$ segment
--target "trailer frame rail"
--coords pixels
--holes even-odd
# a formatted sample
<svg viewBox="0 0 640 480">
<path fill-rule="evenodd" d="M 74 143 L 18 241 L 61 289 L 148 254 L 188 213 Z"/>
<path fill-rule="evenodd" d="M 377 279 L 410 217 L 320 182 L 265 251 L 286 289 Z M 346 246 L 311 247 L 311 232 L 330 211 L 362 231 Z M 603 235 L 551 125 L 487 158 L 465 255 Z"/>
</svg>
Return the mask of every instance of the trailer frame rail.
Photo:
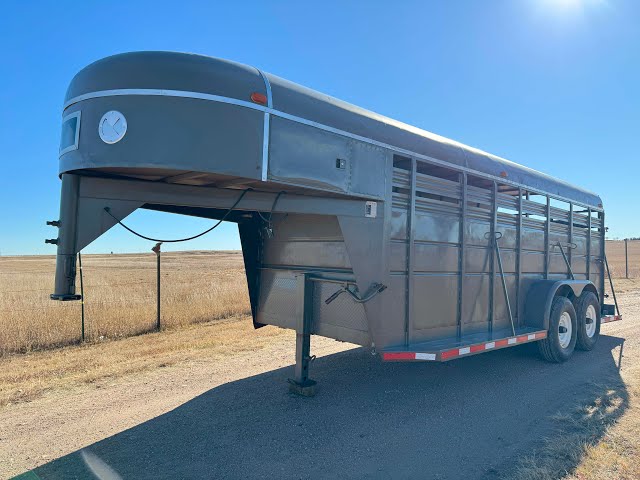
<svg viewBox="0 0 640 480">
<path fill-rule="evenodd" d="M 410 347 L 410 349 L 390 349 L 382 352 L 382 359 L 385 361 L 430 361 L 443 362 L 458 358 L 510 347 L 541 340 L 547 337 L 547 330 L 536 330 L 528 328 L 529 329 L 522 329 L 518 334 L 494 339 L 479 341 L 470 340 L 468 343 L 455 342 L 455 345 L 443 343 L 438 347 L 430 347 L 425 344 L 425 348 L 421 348 L 419 344 Z"/>
</svg>

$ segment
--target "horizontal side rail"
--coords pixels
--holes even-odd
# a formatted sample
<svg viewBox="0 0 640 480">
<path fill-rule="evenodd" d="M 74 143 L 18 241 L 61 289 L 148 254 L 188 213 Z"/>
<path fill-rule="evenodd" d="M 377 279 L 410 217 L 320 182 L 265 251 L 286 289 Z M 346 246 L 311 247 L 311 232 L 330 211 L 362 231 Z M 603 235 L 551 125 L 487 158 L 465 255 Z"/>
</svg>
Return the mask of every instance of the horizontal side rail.
<svg viewBox="0 0 640 480">
<path fill-rule="evenodd" d="M 81 177 L 80 186 L 80 198 L 90 198 L 135 201 L 151 204 L 185 206 L 226 209 L 232 207 L 237 200 L 240 191 L 231 189 L 220 189 L 131 180 Z M 345 199 L 289 194 L 282 194 L 274 206 L 277 193 L 249 191 L 235 209 L 247 211 L 272 211 L 276 213 L 297 213 L 365 217 L 366 200 Z M 378 208 L 378 215 L 383 215 L 384 209 Z"/>
<path fill-rule="evenodd" d="M 541 340 L 547 337 L 547 333 L 545 330 L 540 330 L 488 341 L 484 341 L 472 343 L 463 343 L 452 348 L 447 347 L 438 349 L 428 349 L 412 348 L 395 350 L 391 349 L 382 352 L 382 359 L 385 361 L 431 361 L 442 362 L 495 350 L 511 347 L 522 344 Z"/>
</svg>

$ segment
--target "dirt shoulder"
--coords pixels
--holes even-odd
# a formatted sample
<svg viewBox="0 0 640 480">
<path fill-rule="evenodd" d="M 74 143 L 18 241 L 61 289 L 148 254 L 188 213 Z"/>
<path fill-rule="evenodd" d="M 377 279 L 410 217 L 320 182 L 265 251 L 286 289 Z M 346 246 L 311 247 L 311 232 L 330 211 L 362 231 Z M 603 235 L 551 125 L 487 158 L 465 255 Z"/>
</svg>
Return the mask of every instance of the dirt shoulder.
<svg viewBox="0 0 640 480">
<path fill-rule="evenodd" d="M 180 330 L 33 354 L 6 358 L 0 376 L 2 398 L 12 400 L 0 410 L 0 478 L 6 478 L 29 470 L 159 416 L 212 389 L 240 378 L 257 375 L 292 364 L 295 332 L 267 326 L 254 332 L 248 317 L 210 324 L 191 326 Z M 355 347 L 349 344 L 317 337 L 313 344 L 314 352 L 318 357 Z"/>
</svg>

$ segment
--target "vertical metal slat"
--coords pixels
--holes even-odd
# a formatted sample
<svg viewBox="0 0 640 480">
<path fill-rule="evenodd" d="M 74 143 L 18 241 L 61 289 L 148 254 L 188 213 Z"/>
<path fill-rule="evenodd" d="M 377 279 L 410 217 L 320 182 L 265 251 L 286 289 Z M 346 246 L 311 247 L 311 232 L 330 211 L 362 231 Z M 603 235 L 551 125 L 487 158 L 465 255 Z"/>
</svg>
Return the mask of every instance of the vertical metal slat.
<svg viewBox="0 0 640 480">
<path fill-rule="evenodd" d="M 495 251 L 492 244 L 489 242 L 490 253 L 491 251 L 490 268 L 489 302 L 489 321 L 488 330 L 491 335 L 493 331 L 494 315 L 495 315 L 494 308 L 495 272 Z M 492 199 L 492 217 L 490 241 L 491 242 L 495 241 L 495 236 L 497 229 L 497 184 L 494 180 L 493 184 Z"/>
<path fill-rule="evenodd" d="M 602 272 L 600 276 L 600 284 L 599 286 L 600 298 L 604 299 L 605 288 L 604 263 L 606 256 L 606 244 L 605 237 L 606 235 L 605 218 L 604 210 L 603 212 L 599 212 L 600 223 L 601 227 L 599 231 L 601 244 L 601 248 Z"/>
<path fill-rule="evenodd" d="M 518 209 L 519 215 L 518 215 L 516 247 L 517 248 L 516 267 L 516 317 L 519 327 L 521 324 L 520 305 L 522 262 L 522 240 L 523 196 L 522 188 L 518 188 L 518 193 L 519 197 L 518 204 Z"/>
<path fill-rule="evenodd" d="M 460 245 L 459 249 L 458 272 L 459 276 L 458 281 L 458 295 L 457 318 L 457 337 L 460 341 L 463 334 L 462 326 L 463 320 L 462 316 L 464 302 L 463 292 L 464 288 L 465 268 L 465 238 L 466 228 L 467 202 L 466 198 L 467 194 L 467 175 L 465 171 L 460 174 L 461 190 L 461 198 L 459 243 Z"/>
<path fill-rule="evenodd" d="M 410 334 L 413 328 L 413 316 L 414 264 L 414 250 L 415 228 L 416 179 L 417 169 L 417 163 L 415 158 L 411 158 L 411 174 L 410 197 L 409 211 L 407 212 L 408 232 L 407 259 L 406 305 L 405 308 L 406 313 L 405 326 L 405 345 L 409 346 L 410 340 Z"/>
<path fill-rule="evenodd" d="M 573 203 L 570 203 L 569 214 L 569 238 L 568 238 L 570 246 L 568 249 L 568 259 L 569 269 L 571 272 L 573 267 L 572 265 L 573 249 L 571 245 L 573 245 L 573 212 L 574 210 Z"/>
<path fill-rule="evenodd" d="M 591 224 L 592 226 L 591 217 L 591 209 L 590 206 L 587 210 L 588 219 L 587 224 L 587 264 L 586 266 L 587 280 L 590 280 L 591 266 Z"/>
<path fill-rule="evenodd" d="M 550 261 L 550 247 L 549 243 L 550 239 L 550 198 L 547 194 L 546 199 L 546 218 L 544 238 L 545 240 L 545 258 L 544 262 L 545 272 L 544 270 L 545 279 L 549 279 Z"/>
</svg>

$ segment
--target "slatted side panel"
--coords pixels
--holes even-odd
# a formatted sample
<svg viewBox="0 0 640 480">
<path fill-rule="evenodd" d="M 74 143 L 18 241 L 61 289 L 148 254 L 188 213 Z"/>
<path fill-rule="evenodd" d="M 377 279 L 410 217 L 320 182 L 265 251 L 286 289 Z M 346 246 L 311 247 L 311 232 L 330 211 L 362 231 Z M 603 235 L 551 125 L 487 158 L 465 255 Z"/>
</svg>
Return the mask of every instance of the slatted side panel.
<svg viewBox="0 0 640 480">
<path fill-rule="evenodd" d="M 573 242 L 577 248 L 572 250 L 572 266 L 576 279 L 590 279 L 601 291 L 604 274 L 603 247 L 604 228 L 602 218 L 598 212 L 580 211 L 573 215 Z"/>
<path fill-rule="evenodd" d="M 390 240 L 390 258 L 389 262 L 390 274 L 390 283 L 387 294 L 390 302 L 398 307 L 394 309 L 403 321 L 403 329 L 408 320 L 409 311 L 407 307 L 408 291 L 409 219 L 411 192 L 411 160 L 396 156 L 394 160 L 392 191 L 392 206 Z"/>
<path fill-rule="evenodd" d="M 414 232 L 412 288 L 410 329 L 409 334 L 410 342 L 422 341 L 426 338 L 435 338 L 457 336 L 457 313 L 460 243 L 461 203 L 462 187 L 455 172 L 439 171 L 438 175 L 450 175 L 454 180 L 423 172 L 424 165 L 419 163 L 416 175 Z"/>
<path fill-rule="evenodd" d="M 572 250 L 572 267 L 576 279 L 580 279 L 583 280 L 588 278 L 587 272 L 588 258 L 588 226 L 588 215 L 576 212 L 573 216 L 573 243 L 575 244 L 576 248 Z"/>
<path fill-rule="evenodd" d="M 572 260 L 575 255 L 572 246 L 575 228 L 570 229 L 570 205 L 559 202 L 554 206 L 550 200 L 549 213 L 549 228 L 548 239 L 549 247 L 548 278 L 553 279 L 569 279 L 570 275 L 567 263 L 572 263 Z M 562 254 L 563 251 L 567 258 L 566 262 Z"/>
<path fill-rule="evenodd" d="M 498 192 L 496 200 L 497 207 L 496 218 L 496 232 L 501 236 L 497 241 L 500 249 L 506 285 L 514 323 L 517 327 L 520 318 L 518 306 L 518 273 L 519 197 Z M 496 261 L 493 294 L 493 330 L 497 330 L 509 328 L 511 323 L 504 294 L 504 288 L 500 276 L 499 268 Z"/>
<path fill-rule="evenodd" d="M 463 279 L 464 296 L 462 310 L 462 335 L 488 331 L 490 311 L 492 244 L 490 242 L 490 234 L 492 230 L 493 208 L 492 190 L 471 185 L 467 185 L 467 218 L 465 230 L 465 275 Z"/>
<path fill-rule="evenodd" d="M 542 279 L 570 279 L 570 265 L 576 278 L 590 278 L 599 289 L 602 279 L 602 254 L 603 216 L 592 212 L 577 211 L 569 204 L 469 175 L 466 185 L 463 174 L 437 167 L 430 168 L 418 161 L 403 159 L 394 168 L 390 266 L 394 288 L 404 293 L 407 342 L 411 343 L 509 329 L 511 323 L 501 276 L 494 248 L 493 237 L 497 233 L 506 288 L 515 326 L 522 326 L 523 313 L 528 290 L 533 283 Z"/>
<path fill-rule="evenodd" d="M 604 279 L 605 271 L 603 253 L 604 255 L 604 234 L 603 215 L 596 212 L 591 212 L 591 227 L 589 231 L 590 239 L 589 238 L 590 248 L 590 265 L 589 278 L 597 287 L 601 294 L 601 299 L 604 292 Z"/>
<path fill-rule="evenodd" d="M 540 202 L 531 200 L 526 195 L 522 200 L 522 231 L 520 240 L 521 244 L 521 250 L 520 254 L 521 262 L 521 271 L 520 290 L 518 310 L 521 315 L 524 310 L 526 299 L 526 294 L 531 284 L 536 281 L 545 278 L 546 222 L 546 205 L 541 202 L 545 200 L 540 197 Z"/>
</svg>

